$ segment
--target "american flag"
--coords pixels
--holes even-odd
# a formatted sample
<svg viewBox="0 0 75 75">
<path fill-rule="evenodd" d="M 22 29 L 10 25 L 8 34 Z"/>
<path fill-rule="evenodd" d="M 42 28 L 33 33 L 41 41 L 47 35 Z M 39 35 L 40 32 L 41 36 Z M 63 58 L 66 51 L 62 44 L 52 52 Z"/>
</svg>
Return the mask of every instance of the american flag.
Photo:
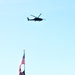
<svg viewBox="0 0 75 75">
<path fill-rule="evenodd" d="M 22 58 L 21 64 L 25 64 L 25 51 Z"/>
<path fill-rule="evenodd" d="M 21 70 L 21 64 L 19 67 L 19 75 L 22 75 Z"/>
</svg>

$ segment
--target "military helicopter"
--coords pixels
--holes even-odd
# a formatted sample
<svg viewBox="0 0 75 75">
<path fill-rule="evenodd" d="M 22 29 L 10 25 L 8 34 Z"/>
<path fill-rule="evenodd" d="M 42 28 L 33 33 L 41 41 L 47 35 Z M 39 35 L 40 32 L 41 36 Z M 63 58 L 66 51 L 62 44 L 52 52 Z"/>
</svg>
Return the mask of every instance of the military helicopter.
<svg viewBox="0 0 75 75">
<path fill-rule="evenodd" d="M 34 19 L 29 19 L 27 16 L 27 20 L 30 21 L 41 21 L 45 19 L 41 18 L 38 17 L 40 17 L 42 13 L 37 17 L 33 15 L 30 15 L 34 17 Z"/>
</svg>

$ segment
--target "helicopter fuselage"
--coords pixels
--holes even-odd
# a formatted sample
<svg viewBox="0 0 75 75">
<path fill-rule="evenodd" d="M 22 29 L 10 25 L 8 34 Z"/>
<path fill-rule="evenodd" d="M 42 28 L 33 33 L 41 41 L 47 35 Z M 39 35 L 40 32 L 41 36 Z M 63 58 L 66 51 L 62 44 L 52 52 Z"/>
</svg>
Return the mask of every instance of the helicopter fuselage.
<svg viewBox="0 0 75 75">
<path fill-rule="evenodd" d="M 43 19 L 42 18 L 38 18 L 30 19 L 28 17 L 28 21 L 42 21 Z"/>
<path fill-rule="evenodd" d="M 38 21 L 42 21 L 44 19 L 40 18 L 35 18 L 32 20 Z"/>
</svg>

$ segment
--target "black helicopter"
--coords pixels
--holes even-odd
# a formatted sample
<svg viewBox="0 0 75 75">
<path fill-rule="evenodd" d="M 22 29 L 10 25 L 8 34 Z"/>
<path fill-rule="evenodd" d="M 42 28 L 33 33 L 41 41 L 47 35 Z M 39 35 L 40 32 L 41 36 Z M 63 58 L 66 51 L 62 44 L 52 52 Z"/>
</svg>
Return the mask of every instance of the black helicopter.
<svg viewBox="0 0 75 75">
<path fill-rule="evenodd" d="M 42 13 L 37 17 L 33 15 L 30 15 L 36 18 L 33 19 L 29 19 L 27 16 L 27 20 L 30 21 L 41 21 L 45 19 L 41 18 L 38 17 L 40 17 Z"/>
</svg>

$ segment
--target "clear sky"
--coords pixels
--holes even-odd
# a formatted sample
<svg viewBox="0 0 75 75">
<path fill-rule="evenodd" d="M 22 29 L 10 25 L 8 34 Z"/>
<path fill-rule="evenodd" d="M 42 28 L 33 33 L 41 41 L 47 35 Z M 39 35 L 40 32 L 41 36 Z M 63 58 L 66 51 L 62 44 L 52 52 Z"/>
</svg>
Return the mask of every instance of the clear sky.
<svg viewBox="0 0 75 75">
<path fill-rule="evenodd" d="M 18 70 L 20 62 L 22 58 L 23 53 L 23 49 L 27 50 L 26 51 L 26 75 L 75 75 L 75 0 L 0 0 L 0 75 L 18 75 Z M 31 14 L 37 16 L 41 13 L 43 14 L 40 17 L 47 19 L 41 22 L 35 22 L 27 21 L 27 17 L 32 18 L 34 18 L 30 16 Z"/>
</svg>

